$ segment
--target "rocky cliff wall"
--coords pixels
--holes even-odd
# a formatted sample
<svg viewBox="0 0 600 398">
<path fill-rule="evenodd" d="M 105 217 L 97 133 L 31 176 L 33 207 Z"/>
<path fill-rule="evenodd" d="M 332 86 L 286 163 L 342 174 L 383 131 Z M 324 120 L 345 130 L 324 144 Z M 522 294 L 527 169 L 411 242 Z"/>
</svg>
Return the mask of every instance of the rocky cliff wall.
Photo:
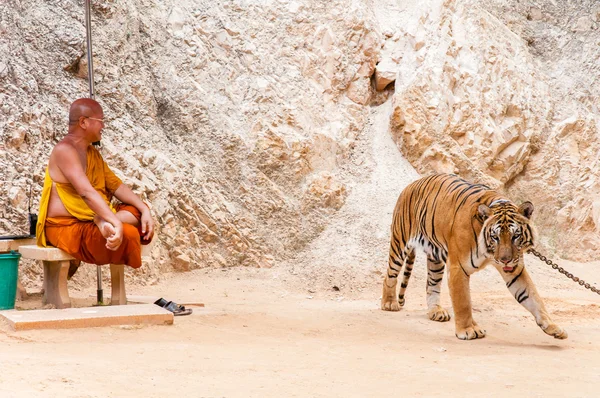
<svg viewBox="0 0 600 398">
<path fill-rule="evenodd" d="M 106 0 L 92 2 L 97 99 L 103 104 L 108 119 L 101 151 L 111 165 L 151 206 L 159 224 L 158 239 L 146 268 L 129 276 L 143 282 L 156 280 L 163 271 L 240 265 L 268 267 L 299 252 L 321 232 L 334 212 L 342 207 L 362 164 L 349 161 L 357 147 L 357 138 L 369 123 L 370 108 L 392 97 L 390 132 L 404 155 L 421 173 L 450 172 L 498 188 L 517 200 L 533 200 L 543 245 L 577 261 L 598 257 L 600 218 L 599 186 L 598 94 L 599 14 L 594 2 L 512 1 L 433 0 L 398 2 L 391 0 L 355 1 L 204 1 Z M 51 147 L 66 133 L 66 114 L 71 100 L 88 95 L 83 2 L 72 0 L 35 1 L 11 0 L 0 3 L 0 196 L 5 204 L 0 211 L 0 233 L 13 234 L 26 232 L 28 191 L 31 185 L 34 211 L 40 193 L 44 169 Z M 40 269 L 27 264 L 23 274 L 33 279 Z"/>
<path fill-rule="evenodd" d="M 395 72 L 392 124 L 392 133 L 404 155 L 421 173 L 450 172 L 501 190 L 517 201 L 532 200 L 536 208 L 536 223 L 540 228 L 542 243 L 569 258 L 583 261 L 600 256 L 600 194 L 598 89 L 592 85 L 599 75 L 600 61 L 598 22 L 598 7 L 591 1 L 571 2 L 569 6 L 550 1 L 521 2 L 499 1 L 478 2 L 453 0 L 420 2 L 404 26 L 388 34 L 382 51 L 381 72 Z"/>
<path fill-rule="evenodd" d="M 108 118 L 101 153 L 125 181 L 150 204 L 158 222 L 158 239 L 147 267 L 134 276 L 141 280 L 155 280 L 162 271 L 238 265 L 266 267 L 300 249 L 323 229 L 328 215 L 343 206 L 347 189 L 335 175 L 352 149 L 355 136 L 365 125 L 371 89 L 370 80 L 381 44 L 369 5 L 362 2 L 212 1 L 93 1 L 93 30 L 96 95 Z M 2 3 L 0 25 L 0 112 L 2 200 L 6 203 L 0 216 L 3 235 L 26 232 L 28 190 L 31 183 L 36 209 L 45 165 L 52 146 L 66 133 L 68 105 L 75 99 L 87 95 L 84 12 L 80 1 L 12 1 Z"/>
</svg>

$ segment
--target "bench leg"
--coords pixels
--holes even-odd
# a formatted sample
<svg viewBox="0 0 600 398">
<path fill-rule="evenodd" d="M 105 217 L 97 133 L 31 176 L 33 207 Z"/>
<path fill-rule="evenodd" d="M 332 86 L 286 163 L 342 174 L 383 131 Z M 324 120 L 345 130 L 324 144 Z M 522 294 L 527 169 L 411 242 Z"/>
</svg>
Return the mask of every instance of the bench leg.
<svg viewBox="0 0 600 398">
<path fill-rule="evenodd" d="M 66 261 L 43 261 L 44 273 L 44 283 L 45 287 L 43 300 L 45 304 L 53 304 L 59 309 L 70 308 L 71 304 L 68 292 L 67 283 L 67 279 L 70 263 L 67 259 Z"/>
<path fill-rule="evenodd" d="M 111 278 L 111 305 L 123 305 L 127 304 L 124 277 L 124 265 L 110 264 Z"/>
</svg>

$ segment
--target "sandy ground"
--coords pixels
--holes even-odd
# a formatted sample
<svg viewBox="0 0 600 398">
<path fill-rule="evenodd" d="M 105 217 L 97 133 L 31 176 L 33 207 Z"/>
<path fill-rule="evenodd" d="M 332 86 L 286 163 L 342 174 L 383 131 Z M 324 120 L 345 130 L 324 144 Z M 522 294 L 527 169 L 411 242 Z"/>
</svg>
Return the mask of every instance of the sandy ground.
<svg viewBox="0 0 600 398">
<path fill-rule="evenodd" d="M 130 289 L 132 294 L 161 296 L 183 302 L 204 302 L 206 308 L 196 308 L 191 316 L 176 318 L 173 326 L 111 327 L 85 329 L 12 332 L 5 324 L 0 326 L 0 397 L 281 397 L 286 396 L 309 397 L 367 397 L 394 394 L 413 396 L 499 396 L 596 397 L 600 382 L 600 298 L 578 287 L 538 262 L 530 260 L 530 269 L 554 319 L 569 331 L 569 339 L 561 342 L 543 334 L 531 317 L 506 291 L 495 270 L 485 270 L 473 277 L 474 316 L 488 331 L 486 339 L 467 342 L 454 338 L 453 323 L 436 323 L 426 318 L 424 265 L 421 260 L 408 290 L 406 307 L 397 314 L 378 310 L 380 277 L 366 277 L 361 287 L 309 291 L 307 281 L 292 273 L 291 268 L 213 270 L 169 275 L 158 285 Z M 70 293 L 75 297 L 86 298 L 95 295 L 93 288 Z M 570 268 L 584 276 L 587 265 L 569 264 Z M 446 288 L 442 302 L 449 304 Z"/>
</svg>

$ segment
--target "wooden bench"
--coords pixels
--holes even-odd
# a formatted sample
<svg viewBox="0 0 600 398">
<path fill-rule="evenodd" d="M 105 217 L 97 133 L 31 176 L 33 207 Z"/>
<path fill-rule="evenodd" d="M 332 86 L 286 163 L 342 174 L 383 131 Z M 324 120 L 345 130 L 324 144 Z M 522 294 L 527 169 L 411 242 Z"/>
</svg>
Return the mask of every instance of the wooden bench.
<svg viewBox="0 0 600 398">
<path fill-rule="evenodd" d="M 74 258 L 65 252 L 57 248 L 51 247 L 42 247 L 35 245 L 25 245 L 18 248 L 23 258 L 29 259 L 40 260 L 43 262 L 44 274 L 44 303 L 55 305 L 59 309 L 72 307 L 71 306 L 67 285 L 67 279 L 70 263 Z M 127 304 L 124 279 L 124 265 L 110 264 L 111 278 L 111 305 L 123 305 Z M 150 254 L 150 247 L 146 245 L 142 247 L 142 256 L 144 257 Z"/>
</svg>

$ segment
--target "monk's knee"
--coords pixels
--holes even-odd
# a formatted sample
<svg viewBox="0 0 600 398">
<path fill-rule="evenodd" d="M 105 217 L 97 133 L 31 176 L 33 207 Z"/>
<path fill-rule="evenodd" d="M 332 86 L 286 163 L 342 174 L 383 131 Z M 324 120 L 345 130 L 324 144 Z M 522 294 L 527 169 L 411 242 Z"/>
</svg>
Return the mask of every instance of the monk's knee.
<svg viewBox="0 0 600 398">
<path fill-rule="evenodd" d="M 128 243 L 139 243 L 140 241 L 140 236 L 137 228 L 134 226 L 130 224 L 123 224 L 123 243 L 127 242 Z"/>
</svg>

